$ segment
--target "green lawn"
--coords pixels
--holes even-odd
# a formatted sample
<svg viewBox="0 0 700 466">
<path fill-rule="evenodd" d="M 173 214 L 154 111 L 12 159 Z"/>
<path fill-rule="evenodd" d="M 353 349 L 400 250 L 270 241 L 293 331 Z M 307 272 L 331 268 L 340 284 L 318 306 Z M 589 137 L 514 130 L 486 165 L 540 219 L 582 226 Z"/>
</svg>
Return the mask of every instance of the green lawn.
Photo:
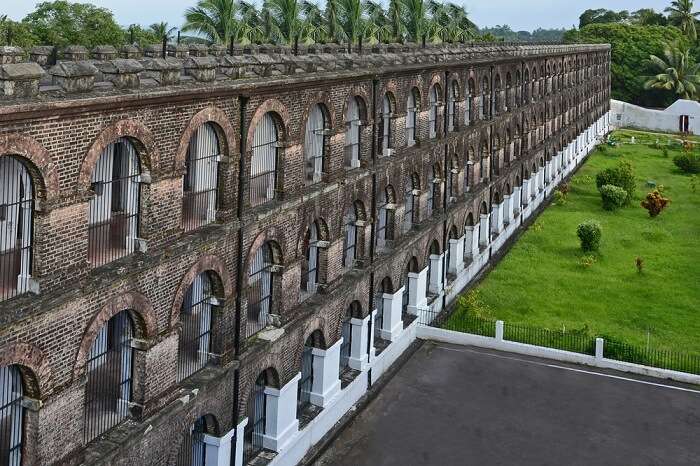
<svg viewBox="0 0 700 466">
<path fill-rule="evenodd" d="M 483 317 L 499 319 L 516 324 L 568 331 L 587 327 L 591 335 L 604 335 L 635 345 L 700 354 L 700 179 L 695 193 L 691 188 L 691 177 L 679 171 L 671 160 L 679 151 L 671 149 L 666 159 L 661 150 L 637 143 L 608 148 L 606 155 L 596 150 L 572 179 L 567 202 L 548 207 L 476 289 L 470 300 L 460 300 L 455 318 L 466 311 Z M 629 206 L 615 212 L 603 211 L 594 175 L 603 168 L 615 166 L 622 158 L 632 163 L 638 179 L 637 199 Z M 593 265 L 585 268 L 580 262 L 582 255 L 576 233 L 577 224 L 588 219 L 599 220 L 603 230 L 603 239 Z M 663 185 L 665 195 L 672 200 L 670 207 L 654 220 L 638 204 L 649 189 L 646 185 L 647 179 Z M 634 134 L 638 142 L 654 143 L 658 136 L 664 145 L 668 137 L 621 131 L 615 136 L 625 142 Z M 641 275 L 635 268 L 635 258 L 639 256 L 645 262 Z"/>
</svg>

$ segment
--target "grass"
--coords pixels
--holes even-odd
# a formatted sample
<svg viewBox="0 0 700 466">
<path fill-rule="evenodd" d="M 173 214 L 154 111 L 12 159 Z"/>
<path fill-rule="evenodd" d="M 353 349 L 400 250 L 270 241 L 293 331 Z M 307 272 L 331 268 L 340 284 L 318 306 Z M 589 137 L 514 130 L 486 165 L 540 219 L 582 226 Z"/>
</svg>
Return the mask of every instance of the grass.
<svg viewBox="0 0 700 466">
<path fill-rule="evenodd" d="M 667 158 L 653 146 L 658 136 L 620 130 L 614 136 L 625 143 L 632 134 L 639 143 L 608 147 L 606 153 L 595 151 L 570 181 L 570 191 L 565 202 L 552 205 L 541 214 L 502 260 L 468 296 L 462 297 L 451 320 L 452 325 L 467 313 L 485 318 L 504 320 L 507 324 L 522 325 L 602 336 L 639 346 L 700 355 L 700 217 L 700 180 L 694 193 L 691 178 L 676 168 L 672 160 L 681 150 L 669 147 Z M 638 178 L 636 198 L 631 205 L 611 213 L 602 209 L 600 196 L 595 185 L 595 176 L 601 169 L 617 165 L 622 159 L 631 162 Z M 593 218 L 601 223 L 603 234 L 600 250 L 592 256 L 580 250 L 576 229 L 578 223 Z M 663 186 L 665 195 L 673 201 L 660 216 L 652 219 L 639 204 L 648 191 L 647 180 Z M 635 264 L 637 256 L 644 260 L 643 272 L 639 273 Z"/>
</svg>

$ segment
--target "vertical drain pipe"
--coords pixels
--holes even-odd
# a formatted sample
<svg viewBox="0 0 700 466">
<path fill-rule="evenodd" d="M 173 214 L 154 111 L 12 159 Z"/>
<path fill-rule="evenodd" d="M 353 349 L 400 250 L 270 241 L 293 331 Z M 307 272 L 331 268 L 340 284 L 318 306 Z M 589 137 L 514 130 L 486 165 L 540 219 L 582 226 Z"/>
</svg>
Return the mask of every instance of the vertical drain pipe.
<svg viewBox="0 0 700 466">
<path fill-rule="evenodd" d="M 370 263 L 369 304 L 370 318 L 368 326 L 367 347 L 367 359 L 369 364 L 371 361 L 370 357 L 371 351 L 371 336 L 374 331 L 374 320 L 370 317 L 376 306 L 374 302 L 375 292 L 374 285 L 375 275 L 373 267 L 375 257 L 376 213 L 377 183 L 376 165 L 377 149 L 376 129 L 377 127 L 376 117 L 377 99 L 377 91 L 379 84 L 378 78 L 374 77 L 372 83 L 372 112 L 371 116 L 372 120 L 371 155 L 372 183 L 371 212 L 370 216 L 371 220 L 370 233 Z M 372 387 L 372 371 L 370 366 L 368 369 L 368 379 L 367 383 L 368 389 Z"/>
</svg>

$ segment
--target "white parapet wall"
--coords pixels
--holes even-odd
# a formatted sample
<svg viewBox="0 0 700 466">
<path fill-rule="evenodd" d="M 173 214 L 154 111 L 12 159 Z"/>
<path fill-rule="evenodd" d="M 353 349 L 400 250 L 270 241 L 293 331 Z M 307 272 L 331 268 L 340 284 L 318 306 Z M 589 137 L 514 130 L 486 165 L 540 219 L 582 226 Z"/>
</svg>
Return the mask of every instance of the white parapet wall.
<svg viewBox="0 0 700 466">
<path fill-rule="evenodd" d="M 630 127 L 653 131 L 677 133 L 681 130 L 681 117 L 685 115 L 688 119 L 688 132 L 695 134 L 700 134 L 700 104 L 694 101 L 680 100 L 664 110 L 647 108 L 616 100 L 611 100 L 610 121 L 612 126 L 616 128 Z"/>
</svg>

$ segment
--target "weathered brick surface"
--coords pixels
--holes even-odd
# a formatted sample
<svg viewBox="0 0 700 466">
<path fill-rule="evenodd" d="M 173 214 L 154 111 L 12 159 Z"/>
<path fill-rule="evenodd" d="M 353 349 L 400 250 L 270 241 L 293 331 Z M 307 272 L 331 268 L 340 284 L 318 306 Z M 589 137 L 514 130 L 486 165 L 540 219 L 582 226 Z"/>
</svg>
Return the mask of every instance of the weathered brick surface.
<svg viewBox="0 0 700 466">
<path fill-rule="evenodd" d="M 490 58 L 465 64 L 427 64 L 422 67 L 398 67 L 378 73 L 275 79 L 227 86 L 218 84 L 205 91 L 183 87 L 126 93 L 121 98 L 72 96 L 43 103 L 0 103 L 0 155 L 24 158 L 34 179 L 38 199 L 32 276 L 39 281 L 41 293 L 23 295 L 0 303 L 0 365 L 18 364 L 23 370 L 27 395 L 44 403 L 27 417 L 27 458 L 37 464 L 172 464 L 189 425 L 202 415 L 212 415 L 220 433 L 227 432 L 246 411 L 252 384 L 263 369 L 282 385 L 298 372 L 304 343 L 312 331 L 321 330 L 326 347 L 337 342 L 350 303 L 357 300 L 367 316 L 386 276 L 395 290 L 404 285 L 406 266 L 413 257 L 421 269 L 427 266 L 431 243 L 445 251 L 447 238 L 458 237 L 486 211 L 609 109 L 608 49 L 566 55 Z M 93 169 L 103 148 L 119 137 L 129 137 L 136 145 L 142 172 L 150 174 L 151 182 L 141 186 L 139 237 L 145 240 L 149 249 L 97 268 L 87 261 L 87 219 Z M 140 346 L 134 358 L 134 402 L 140 406 L 126 423 L 86 446 L 82 440 L 86 356 L 98 330 L 113 314 L 129 309 Z M 182 184 L 188 144 L 196 129 L 208 121 L 214 125 L 220 144 L 217 222 L 186 233 L 182 227 Z M 219 303 L 212 318 L 212 361 L 207 368 L 177 383 L 178 344 L 182 328 L 179 317 L 183 295 L 198 273 L 210 272 Z M 246 340 L 248 276 L 252 256 L 267 240 L 275 243 L 272 312 L 279 315 L 285 333 L 273 343 L 253 337 Z M 254 128 L 266 112 L 274 112 L 281 142 L 276 200 L 250 208 L 249 178 Z M 322 182 L 310 185 L 304 178 L 304 135 L 307 115 L 316 104 L 324 105 L 327 132 Z M 310 297 L 300 289 L 305 262 L 304 239 L 313 221 L 320 225 L 320 238 L 329 244 L 320 254 L 320 291 Z M 344 167 L 345 115 L 350 98 L 361 101 L 360 168 Z M 379 194 L 384 191 L 395 206 L 391 241 L 383 251 L 374 247 Z M 358 228 L 358 264 L 353 268 L 343 267 L 343 218 L 353 208 L 364 225 Z M 381 157 L 380 127 L 383 95 L 390 92 L 393 156 Z M 418 96 L 416 146 L 406 147 L 406 101 L 413 88 Z M 405 181 L 416 180 L 415 225 L 403 234 Z M 455 131 L 444 133 L 448 97 L 454 81 L 456 86 Z M 439 89 L 435 139 L 429 136 L 429 97 L 432 85 Z M 478 119 L 483 94 L 493 101 L 493 119 Z M 434 178 L 439 179 L 431 215 L 427 202 Z M 234 377 L 240 377 L 239 391 L 234 394 Z M 464 119 L 471 98 L 471 122 Z"/>
</svg>

